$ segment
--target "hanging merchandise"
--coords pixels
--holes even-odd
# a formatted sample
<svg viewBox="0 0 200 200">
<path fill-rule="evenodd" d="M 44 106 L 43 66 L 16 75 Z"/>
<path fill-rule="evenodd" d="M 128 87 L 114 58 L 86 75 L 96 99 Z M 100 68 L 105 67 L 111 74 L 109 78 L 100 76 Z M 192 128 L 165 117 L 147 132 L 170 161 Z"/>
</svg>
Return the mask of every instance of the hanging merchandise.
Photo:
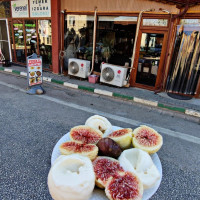
<svg viewBox="0 0 200 200">
<path fill-rule="evenodd" d="M 171 62 L 169 75 L 167 81 L 166 90 L 169 92 L 183 94 L 187 94 L 192 95 L 196 94 L 196 89 L 199 77 L 200 67 L 200 27 L 198 26 L 185 25 L 183 26 L 178 26 L 178 32 L 174 49 L 172 60 Z"/>
</svg>

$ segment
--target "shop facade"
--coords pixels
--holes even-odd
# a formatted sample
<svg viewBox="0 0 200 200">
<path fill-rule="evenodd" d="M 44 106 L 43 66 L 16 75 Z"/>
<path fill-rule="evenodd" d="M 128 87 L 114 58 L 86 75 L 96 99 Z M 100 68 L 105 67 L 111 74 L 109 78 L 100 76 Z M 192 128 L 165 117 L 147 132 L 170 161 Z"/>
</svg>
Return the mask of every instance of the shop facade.
<svg viewBox="0 0 200 200">
<path fill-rule="evenodd" d="M 7 11 L 6 10 L 7 16 L 1 16 L 2 20 L 6 20 L 6 29 L 8 30 L 6 34 L 9 42 L 9 55 L 6 51 L 4 46 L 2 49 L 3 54 L 6 55 L 6 60 L 9 60 L 14 63 L 21 65 L 26 65 L 26 58 L 34 53 L 41 54 L 43 61 L 43 69 L 51 69 L 52 63 L 52 39 L 51 16 L 51 0 L 44 0 L 40 1 L 36 0 L 28 0 L 10 1 L 6 0 L 6 1 L 1 2 L 2 6 L 6 5 Z M 1 29 L 4 29 L 3 25 Z"/>
<path fill-rule="evenodd" d="M 200 60 L 197 53 L 198 47 L 198 32 L 194 37 L 194 46 L 190 45 L 191 52 L 189 57 L 187 52 L 184 60 L 179 61 L 172 55 L 180 55 L 181 49 L 177 42 L 180 27 L 184 27 L 182 34 L 187 34 L 188 39 L 194 31 L 199 32 L 200 6 L 196 0 L 188 1 L 174 0 L 176 1 L 150 0 L 95 0 L 91 1 L 87 0 L 59 0 L 55 1 L 45 0 L 33 0 L 15 1 L 20 2 L 28 3 L 28 9 L 26 15 L 17 16 L 13 15 L 12 5 L 16 2 L 12 1 L 4 0 L 10 7 L 4 13 L 9 32 L 7 39 L 10 44 L 10 55 L 11 59 L 14 63 L 25 64 L 27 56 L 35 52 L 39 54 L 43 57 L 43 66 L 56 74 L 61 73 L 67 74 L 69 71 L 69 59 L 76 59 L 89 61 L 91 70 L 93 74 L 101 74 L 102 63 L 106 63 L 110 65 L 123 67 L 127 68 L 127 72 L 126 83 L 132 87 L 138 87 L 158 92 L 163 91 L 185 95 L 193 96 L 199 98 L 200 91 L 199 70 Z M 48 5 L 48 12 L 36 13 L 42 9 L 46 9 L 44 5 Z M 179 54 L 175 54 L 178 49 Z"/>
<path fill-rule="evenodd" d="M 182 24 L 185 18 L 185 23 L 193 23 L 186 19 L 198 20 L 199 16 L 198 5 L 193 1 L 188 7 L 185 12 L 187 6 L 180 1 L 168 2 L 143 0 L 143 1 L 136 0 L 132 1 L 128 0 L 123 1 L 119 0 L 115 1 L 98 1 L 98 0 L 90 2 L 86 0 L 81 1 L 77 0 L 72 2 L 67 0 L 61 0 L 61 24 L 62 28 L 61 45 L 61 50 L 65 52 L 63 67 L 63 71 L 68 70 L 69 59 L 74 58 L 78 59 L 89 60 L 94 73 L 101 71 L 101 63 L 107 63 L 118 66 L 128 66 L 128 72 L 129 74 L 127 79 L 131 86 L 148 89 L 157 92 L 166 90 L 169 77 L 172 58 L 176 36 L 177 26 Z M 178 93 L 186 95 L 192 95 L 199 98 L 199 82 L 198 75 L 196 75 L 195 86 L 195 91 L 187 93 L 183 90 Z M 188 74 L 184 75 L 187 79 Z M 172 90 L 170 92 L 176 92 Z"/>
</svg>

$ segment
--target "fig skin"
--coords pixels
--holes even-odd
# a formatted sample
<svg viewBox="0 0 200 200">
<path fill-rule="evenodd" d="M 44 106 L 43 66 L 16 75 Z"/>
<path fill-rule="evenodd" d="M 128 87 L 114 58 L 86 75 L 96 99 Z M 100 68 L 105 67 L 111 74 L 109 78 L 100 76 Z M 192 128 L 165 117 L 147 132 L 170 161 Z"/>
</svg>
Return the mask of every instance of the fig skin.
<svg viewBox="0 0 200 200">
<path fill-rule="evenodd" d="M 122 152 L 122 150 L 118 144 L 113 140 L 109 138 L 105 137 L 107 138 L 104 138 L 100 139 L 98 143 L 97 142 L 97 146 L 99 149 L 99 155 L 104 156 L 106 156 L 114 158 L 118 158 Z"/>
</svg>

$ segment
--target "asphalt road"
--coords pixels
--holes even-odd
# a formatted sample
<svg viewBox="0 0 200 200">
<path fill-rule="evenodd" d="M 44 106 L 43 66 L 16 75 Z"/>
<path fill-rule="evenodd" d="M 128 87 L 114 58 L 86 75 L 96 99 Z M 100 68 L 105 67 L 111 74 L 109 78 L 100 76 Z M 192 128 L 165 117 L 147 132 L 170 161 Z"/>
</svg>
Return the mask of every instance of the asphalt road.
<svg viewBox="0 0 200 200">
<path fill-rule="evenodd" d="M 46 91 L 46 95 L 29 95 L 25 93 L 26 85 L 26 79 L 16 76 L 0 73 L 0 184 L 0 200 L 41 200 L 51 199 L 47 185 L 47 177 L 50 167 L 51 153 L 56 142 L 74 126 L 84 124 L 87 118 L 95 114 L 101 114 L 108 118 L 113 125 L 130 128 L 134 128 L 141 124 L 148 124 L 155 128 L 163 135 L 164 143 L 158 154 L 162 164 L 163 174 L 161 185 L 156 193 L 150 200 L 175 200 L 173 199 L 195 200 L 200 199 L 200 150 L 200 124 L 187 120 L 180 117 L 168 115 L 159 110 L 127 102 L 69 89 L 49 83 L 42 84 Z"/>
</svg>

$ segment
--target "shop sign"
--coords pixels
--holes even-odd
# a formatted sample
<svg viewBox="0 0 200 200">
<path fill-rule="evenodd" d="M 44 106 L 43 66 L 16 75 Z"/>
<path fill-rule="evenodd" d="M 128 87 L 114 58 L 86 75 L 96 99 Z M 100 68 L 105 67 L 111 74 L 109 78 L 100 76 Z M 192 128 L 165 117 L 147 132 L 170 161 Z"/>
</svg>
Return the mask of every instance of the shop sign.
<svg viewBox="0 0 200 200">
<path fill-rule="evenodd" d="M 28 76 L 28 85 L 31 86 L 38 85 L 42 84 L 42 59 L 41 57 L 37 57 L 33 59 L 28 57 L 27 60 L 27 67 L 28 73 L 27 78 Z"/>
<path fill-rule="evenodd" d="M 168 19 L 143 19 L 143 26 L 160 26 L 167 27 L 168 25 Z"/>
<path fill-rule="evenodd" d="M 51 17 L 51 0 L 30 0 L 30 16 L 33 17 Z"/>
<path fill-rule="evenodd" d="M 29 11 L 28 0 L 20 0 L 18 1 L 11 1 L 11 5 L 12 15 L 13 18 L 20 18 L 29 17 Z"/>
</svg>

